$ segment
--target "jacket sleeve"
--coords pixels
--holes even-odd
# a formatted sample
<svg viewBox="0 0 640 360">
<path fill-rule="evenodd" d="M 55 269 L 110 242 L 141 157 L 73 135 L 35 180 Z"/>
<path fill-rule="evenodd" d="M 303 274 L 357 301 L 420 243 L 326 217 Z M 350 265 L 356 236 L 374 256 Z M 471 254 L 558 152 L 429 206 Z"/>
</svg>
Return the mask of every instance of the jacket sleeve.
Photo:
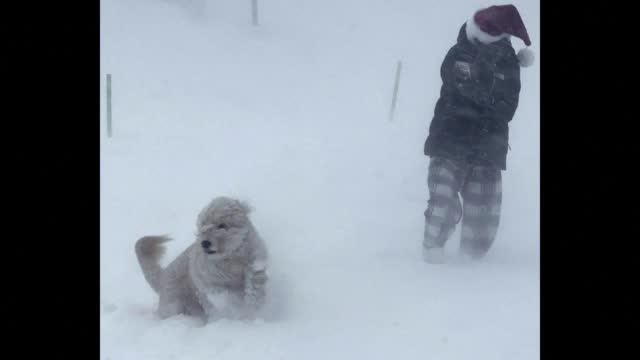
<svg viewBox="0 0 640 360">
<path fill-rule="evenodd" d="M 520 77 L 519 64 L 504 72 L 504 74 L 499 74 L 502 79 L 498 80 L 499 84 L 497 84 L 493 110 L 497 117 L 507 122 L 510 122 L 514 116 L 519 103 L 519 95 L 521 86 Z"/>
<path fill-rule="evenodd" d="M 489 64 L 481 58 L 472 56 L 456 46 L 449 49 L 441 68 L 441 75 L 444 86 L 456 92 L 476 104 L 484 107 L 490 106 L 492 102 L 492 98 L 491 94 L 493 85 L 494 77 L 493 71 Z"/>
</svg>

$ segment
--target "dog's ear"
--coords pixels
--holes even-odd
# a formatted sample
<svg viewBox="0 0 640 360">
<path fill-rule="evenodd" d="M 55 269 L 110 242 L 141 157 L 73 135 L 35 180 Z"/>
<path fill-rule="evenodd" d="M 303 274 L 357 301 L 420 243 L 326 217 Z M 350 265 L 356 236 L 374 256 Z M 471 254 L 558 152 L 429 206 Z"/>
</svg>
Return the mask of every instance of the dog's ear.
<svg viewBox="0 0 640 360">
<path fill-rule="evenodd" d="M 237 203 L 239 207 L 243 210 L 245 214 L 247 214 L 251 213 L 254 209 L 247 201 L 244 201 L 238 200 Z"/>
</svg>

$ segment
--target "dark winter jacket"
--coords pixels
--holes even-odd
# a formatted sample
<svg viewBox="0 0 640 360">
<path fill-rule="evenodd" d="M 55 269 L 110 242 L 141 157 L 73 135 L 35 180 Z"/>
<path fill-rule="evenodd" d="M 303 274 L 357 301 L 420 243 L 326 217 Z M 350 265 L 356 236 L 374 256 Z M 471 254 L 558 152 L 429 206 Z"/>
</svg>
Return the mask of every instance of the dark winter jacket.
<svg viewBox="0 0 640 360">
<path fill-rule="evenodd" d="M 472 164 L 493 166 L 505 170 L 508 145 L 508 123 L 512 120 L 518 104 L 520 87 L 520 68 L 517 56 L 509 40 L 505 38 L 490 44 L 467 40 L 465 23 L 460 30 L 456 44 L 447 53 L 441 68 L 442 85 L 440 97 L 437 103 L 424 148 L 425 155 L 442 157 L 469 162 Z"/>
</svg>

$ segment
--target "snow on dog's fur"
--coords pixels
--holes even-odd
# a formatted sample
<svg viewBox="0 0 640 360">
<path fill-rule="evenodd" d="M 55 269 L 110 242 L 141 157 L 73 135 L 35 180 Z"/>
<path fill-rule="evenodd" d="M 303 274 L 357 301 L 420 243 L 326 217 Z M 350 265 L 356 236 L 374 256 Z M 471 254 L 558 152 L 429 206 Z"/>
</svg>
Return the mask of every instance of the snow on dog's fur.
<svg viewBox="0 0 640 360">
<path fill-rule="evenodd" d="M 196 241 L 164 269 L 157 263 L 165 250 L 164 243 L 172 239 L 166 236 L 146 236 L 139 239 L 135 246 L 136 254 L 146 280 L 159 296 L 158 314 L 162 319 L 179 314 L 194 315 L 208 322 L 222 317 L 231 318 L 252 318 L 264 303 L 265 298 L 267 250 L 263 241 L 254 228 L 248 216 L 250 209 L 248 205 L 237 200 L 219 196 L 213 200 L 202 210 L 197 219 Z"/>
</svg>

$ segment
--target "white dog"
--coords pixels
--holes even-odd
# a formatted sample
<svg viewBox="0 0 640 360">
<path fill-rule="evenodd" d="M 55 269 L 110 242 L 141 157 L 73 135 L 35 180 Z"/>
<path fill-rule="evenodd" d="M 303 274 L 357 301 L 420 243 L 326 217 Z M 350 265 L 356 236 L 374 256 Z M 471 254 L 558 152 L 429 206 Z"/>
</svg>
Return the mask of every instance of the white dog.
<svg viewBox="0 0 640 360">
<path fill-rule="evenodd" d="M 135 251 L 146 280 L 159 295 L 158 315 L 163 319 L 178 314 L 194 315 L 208 322 L 222 317 L 231 318 L 253 318 L 264 303 L 266 281 L 267 249 L 248 217 L 250 210 L 248 205 L 239 201 L 225 197 L 218 197 L 202 210 L 197 219 L 197 227 L 196 242 L 190 246 L 168 266 L 164 269 L 157 263 L 165 249 L 163 244 L 171 239 L 166 236 L 144 236 L 136 242 Z"/>
</svg>

